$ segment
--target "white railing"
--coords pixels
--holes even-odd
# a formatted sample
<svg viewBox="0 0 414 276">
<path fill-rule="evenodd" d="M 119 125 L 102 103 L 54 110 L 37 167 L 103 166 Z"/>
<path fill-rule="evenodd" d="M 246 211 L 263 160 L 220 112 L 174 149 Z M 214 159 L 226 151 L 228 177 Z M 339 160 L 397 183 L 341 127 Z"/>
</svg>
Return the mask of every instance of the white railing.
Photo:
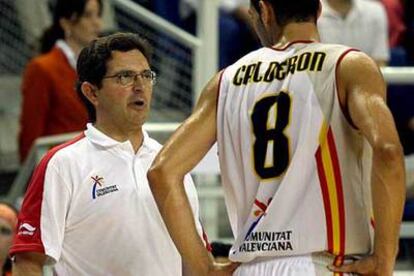
<svg viewBox="0 0 414 276">
<path fill-rule="evenodd" d="M 385 67 L 381 69 L 385 80 L 388 84 L 414 84 L 414 67 Z"/>
<path fill-rule="evenodd" d="M 200 0 L 199 10 L 204 12 L 198 12 L 197 23 L 197 31 L 198 37 L 193 36 L 172 24 L 163 18 L 138 5 L 130 0 L 112 0 L 112 4 L 132 14 L 138 18 L 146 22 L 158 30 L 176 39 L 181 43 L 194 51 L 193 82 L 193 95 L 194 103 L 198 98 L 199 94 L 204 86 L 217 70 L 218 66 L 218 34 L 217 29 L 218 7 L 218 0 Z"/>
</svg>

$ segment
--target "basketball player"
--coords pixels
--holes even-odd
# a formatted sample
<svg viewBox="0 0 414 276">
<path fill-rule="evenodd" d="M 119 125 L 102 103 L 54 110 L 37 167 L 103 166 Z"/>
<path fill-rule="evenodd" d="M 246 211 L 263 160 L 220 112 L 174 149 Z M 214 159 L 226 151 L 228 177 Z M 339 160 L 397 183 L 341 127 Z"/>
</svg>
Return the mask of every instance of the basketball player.
<svg viewBox="0 0 414 276">
<path fill-rule="evenodd" d="M 254 25 L 264 47 L 247 55 L 215 76 L 205 88 L 193 114 L 174 134 L 156 158 L 148 175 L 153 193 L 166 225 L 184 260 L 193 270 L 195 275 L 214 275 L 211 271 L 212 265 L 196 231 L 182 184 L 183 176 L 196 165 L 217 140 L 226 204 L 235 240 L 229 255 L 230 260 L 241 263 L 233 275 L 302 275 L 347 275 L 351 274 L 391 276 L 397 254 L 399 229 L 405 194 L 403 154 L 391 113 L 385 104 L 386 86 L 378 68 L 373 60 L 357 50 L 338 45 L 320 44 L 315 20 L 320 12 L 320 0 L 251 0 L 250 14 Z"/>
</svg>

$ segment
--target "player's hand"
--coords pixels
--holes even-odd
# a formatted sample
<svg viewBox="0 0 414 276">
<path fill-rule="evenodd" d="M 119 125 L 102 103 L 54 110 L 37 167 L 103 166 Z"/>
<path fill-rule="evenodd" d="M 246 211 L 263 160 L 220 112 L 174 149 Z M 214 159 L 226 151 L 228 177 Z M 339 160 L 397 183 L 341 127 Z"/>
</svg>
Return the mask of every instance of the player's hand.
<svg viewBox="0 0 414 276">
<path fill-rule="evenodd" d="M 384 262 L 379 260 L 378 256 L 374 255 L 371 255 L 366 257 L 348 264 L 344 264 L 340 266 L 336 266 L 332 265 L 328 266 L 328 269 L 334 272 L 355 273 L 359 275 L 374 276 L 392 276 L 393 272 L 393 265 L 388 262 Z"/>
<path fill-rule="evenodd" d="M 213 269 L 207 274 L 210 276 L 231 276 L 240 264 L 241 263 L 237 263 L 229 262 L 227 263 L 214 263 Z"/>
</svg>

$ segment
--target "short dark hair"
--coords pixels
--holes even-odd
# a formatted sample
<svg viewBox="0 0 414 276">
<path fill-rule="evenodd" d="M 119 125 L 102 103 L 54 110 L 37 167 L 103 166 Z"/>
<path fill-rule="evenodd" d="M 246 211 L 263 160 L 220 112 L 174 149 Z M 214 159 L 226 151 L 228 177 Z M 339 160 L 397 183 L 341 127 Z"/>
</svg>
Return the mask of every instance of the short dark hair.
<svg viewBox="0 0 414 276">
<path fill-rule="evenodd" d="M 259 6 L 259 1 L 265 1 L 271 4 L 275 13 L 277 22 L 279 25 L 283 26 L 291 22 L 305 22 L 313 20 L 316 22 L 318 12 L 320 3 L 320 0 L 250 0 L 251 4 L 258 12 L 260 11 Z"/>
<path fill-rule="evenodd" d="M 116 51 L 127 52 L 135 49 L 141 52 L 147 60 L 149 65 L 151 62 L 152 49 L 148 42 L 137 34 L 129 33 L 117 33 L 96 39 L 81 51 L 77 63 L 77 67 L 78 81 L 76 87 L 77 92 L 87 109 L 90 122 L 96 122 L 96 112 L 94 107 L 90 101 L 82 94 L 81 87 L 82 83 L 86 81 L 100 88 L 101 88 L 103 78 L 107 72 L 107 63 L 112 57 L 112 51 Z"/>
</svg>

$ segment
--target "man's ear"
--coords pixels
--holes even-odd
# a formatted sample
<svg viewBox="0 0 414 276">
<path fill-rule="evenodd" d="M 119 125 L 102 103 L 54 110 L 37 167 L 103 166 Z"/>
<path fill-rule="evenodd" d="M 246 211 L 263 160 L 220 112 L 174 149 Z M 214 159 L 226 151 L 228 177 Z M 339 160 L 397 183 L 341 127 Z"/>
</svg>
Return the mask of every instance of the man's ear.
<svg viewBox="0 0 414 276">
<path fill-rule="evenodd" d="M 98 102 L 97 95 L 97 90 L 96 86 L 86 81 L 81 84 L 81 90 L 83 95 L 95 106 L 97 106 Z"/>
</svg>

